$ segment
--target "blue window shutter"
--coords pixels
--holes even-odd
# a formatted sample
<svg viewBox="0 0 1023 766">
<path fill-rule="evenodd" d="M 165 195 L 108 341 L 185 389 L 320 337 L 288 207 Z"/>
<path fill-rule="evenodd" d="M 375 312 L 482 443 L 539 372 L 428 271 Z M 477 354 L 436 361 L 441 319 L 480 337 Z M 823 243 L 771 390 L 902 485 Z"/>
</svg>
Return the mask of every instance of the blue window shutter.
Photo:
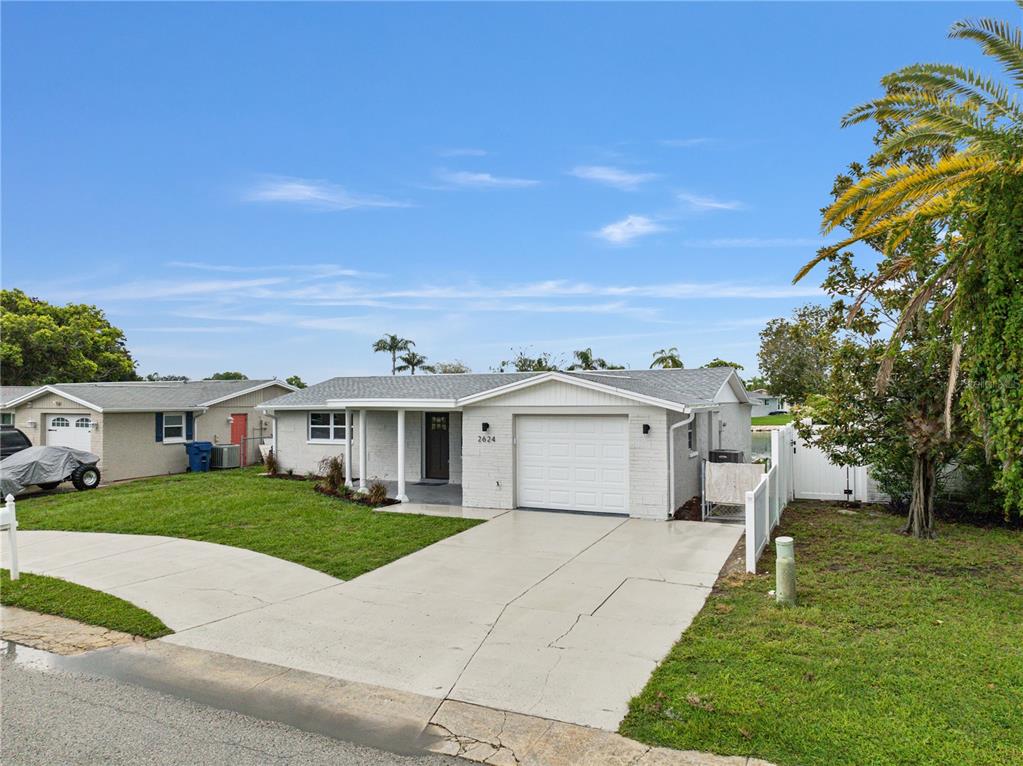
<svg viewBox="0 0 1023 766">
<path fill-rule="evenodd" d="M 194 414 L 191 412 L 185 412 L 185 430 L 186 440 L 193 441 L 194 427 Z"/>
<path fill-rule="evenodd" d="M 158 443 L 163 441 L 163 412 L 157 412 L 155 416 L 155 438 Z"/>
</svg>

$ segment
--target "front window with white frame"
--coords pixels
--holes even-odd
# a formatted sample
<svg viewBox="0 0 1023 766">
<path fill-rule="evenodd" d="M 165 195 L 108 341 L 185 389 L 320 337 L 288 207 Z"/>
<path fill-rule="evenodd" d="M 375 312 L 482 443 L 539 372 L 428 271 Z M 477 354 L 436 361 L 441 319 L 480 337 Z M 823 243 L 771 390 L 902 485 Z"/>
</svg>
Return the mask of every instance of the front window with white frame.
<svg viewBox="0 0 1023 766">
<path fill-rule="evenodd" d="M 345 412 L 310 412 L 308 416 L 308 441 L 313 442 L 328 442 L 333 443 L 346 441 L 347 433 L 345 421 Z"/>
<path fill-rule="evenodd" d="M 692 457 L 696 452 L 696 418 L 694 417 L 689 423 L 687 429 L 687 446 Z"/>
<path fill-rule="evenodd" d="M 163 442 L 185 441 L 185 417 L 184 413 L 164 413 L 163 418 Z"/>
<path fill-rule="evenodd" d="M 13 426 L 15 423 L 14 416 L 14 412 L 5 412 L 0 414 L 0 425 L 9 426 Z"/>
</svg>

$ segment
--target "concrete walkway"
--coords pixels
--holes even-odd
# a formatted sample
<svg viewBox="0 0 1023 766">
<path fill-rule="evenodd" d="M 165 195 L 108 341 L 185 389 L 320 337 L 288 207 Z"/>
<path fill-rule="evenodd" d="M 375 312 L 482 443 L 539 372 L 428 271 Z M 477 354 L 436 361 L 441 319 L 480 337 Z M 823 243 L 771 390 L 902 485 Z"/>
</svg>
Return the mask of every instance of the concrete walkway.
<svg viewBox="0 0 1023 766">
<path fill-rule="evenodd" d="M 630 700 L 702 606 L 720 568 L 741 535 L 741 528 L 689 522 L 654 522 L 569 514 L 512 511 L 346 583 L 260 554 L 201 543 L 154 538 L 78 533 L 21 532 L 23 569 L 56 575 L 119 595 L 152 611 L 178 632 L 160 641 L 443 700 L 449 700 L 611 730 L 617 728 Z M 193 557 L 183 568 L 180 555 Z"/>
</svg>

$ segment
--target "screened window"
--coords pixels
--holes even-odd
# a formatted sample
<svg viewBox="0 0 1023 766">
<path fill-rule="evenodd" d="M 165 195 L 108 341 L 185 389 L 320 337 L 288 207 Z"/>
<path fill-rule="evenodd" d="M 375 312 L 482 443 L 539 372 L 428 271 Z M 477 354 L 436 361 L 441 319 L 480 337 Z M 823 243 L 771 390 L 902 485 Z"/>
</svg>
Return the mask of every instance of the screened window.
<svg viewBox="0 0 1023 766">
<path fill-rule="evenodd" d="M 185 440 L 185 417 L 183 413 L 164 413 L 163 420 L 163 441 L 181 440 Z"/>
<path fill-rule="evenodd" d="M 346 441 L 345 412 L 310 412 L 309 417 L 308 437 L 310 441 Z"/>
<path fill-rule="evenodd" d="M 14 412 L 9 412 L 7 413 L 0 413 L 0 425 L 6 425 L 13 426 L 15 421 L 14 420 Z"/>
<path fill-rule="evenodd" d="M 694 420 L 688 424 L 687 435 L 687 441 L 688 449 L 692 452 L 696 450 L 695 423 L 695 417 Z"/>
</svg>

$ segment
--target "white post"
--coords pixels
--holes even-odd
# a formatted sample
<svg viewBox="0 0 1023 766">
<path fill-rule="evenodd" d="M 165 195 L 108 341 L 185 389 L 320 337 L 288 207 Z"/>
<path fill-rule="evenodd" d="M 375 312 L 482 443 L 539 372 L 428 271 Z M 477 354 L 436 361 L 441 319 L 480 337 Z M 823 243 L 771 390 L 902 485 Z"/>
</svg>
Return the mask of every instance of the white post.
<svg viewBox="0 0 1023 766">
<path fill-rule="evenodd" d="M 352 429 L 352 417 L 350 408 L 345 408 L 345 435 L 346 439 L 345 448 L 345 484 L 348 488 L 352 486 L 352 442 L 353 438 Z"/>
<path fill-rule="evenodd" d="M 409 502 L 409 498 L 406 494 L 406 488 L 405 463 L 406 455 L 405 432 L 405 410 L 400 408 L 397 412 L 397 437 L 398 447 L 397 482 L 398 482 L 396 499 L 400 502 L 405 503 Z"/>
<path fill-rule="evenodd" d="M 366 478 L 367 468 L 367 410 L 364 409 L 359 411 L 359 492 L 364 493 L 368 491 Z"/>
<path fill-rule="evenodd" d="M 17 523 L 15 501 L 13 494 L 8 494 L 6 498 L 6 503 L 4 509 L 2 526 L 6 526 L 8 534 L 9 562 L 10 576 L 11 580 L 19 580 L 20 574 L 18 561 L 17 542 L 16 537 Z"/>
<path fill-rule="evenodd" d="M 756 524 L 755 491 L 747 491 L 745 494 L 745 545 L 746 571 L 751 574 L 756 572 L 757 549 L 756 532 Z"/>
</svg>

